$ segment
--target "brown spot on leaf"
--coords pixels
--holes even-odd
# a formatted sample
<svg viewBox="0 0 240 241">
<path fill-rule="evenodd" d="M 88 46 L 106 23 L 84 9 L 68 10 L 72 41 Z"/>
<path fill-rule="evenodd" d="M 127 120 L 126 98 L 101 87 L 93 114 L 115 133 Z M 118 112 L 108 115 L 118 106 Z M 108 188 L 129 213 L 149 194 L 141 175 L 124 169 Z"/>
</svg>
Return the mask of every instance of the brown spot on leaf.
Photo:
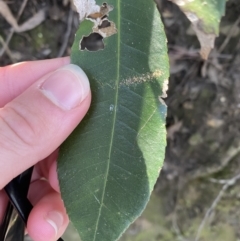
<svg viewBox="0 0 240 241">
<path fill-rule="evenodd" d="M 104 20 L 106 27 L 102 27 L 102 25 L 98 26 L 93 28 L 93 32 L 95 32 L 101 34 L 104 38 L 109 37 L 112 35 L 117 33 L 117 30 L 115 25 L 114 22 L 106 20 Z"/>
<path fill-rule="evenodd" d="M 109 12 L 113 10 L 113 6 L 106 4 L 108 3 L 103 3 L 101 7 L 100 6 L 100 11 L 98 12 L 93 13 L 87 16 L 87 18 L 96 19 L 100 18 L 100 19 L 106 16 L 107 17 L 109 13 Z"/>
</svg>

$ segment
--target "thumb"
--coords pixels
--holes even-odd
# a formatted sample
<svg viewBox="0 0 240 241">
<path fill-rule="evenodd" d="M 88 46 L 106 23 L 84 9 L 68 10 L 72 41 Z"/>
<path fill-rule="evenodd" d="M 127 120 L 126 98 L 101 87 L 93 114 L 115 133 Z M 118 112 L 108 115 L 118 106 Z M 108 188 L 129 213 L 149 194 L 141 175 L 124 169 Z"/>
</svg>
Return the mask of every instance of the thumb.
<svg viewBox="0 0 240 241">
<path fill-rule="evenodd" d="M 62 143 L 78 124 L 84 116 L 89 108 L 91 97 L 89 82 L 87 77 L 83 71 L 78 66 L 70 64 L 44 76 L 36 82 L 24 92 L 0 110 L 0 190 L 12 179 L 34 164 L 48 156 L 52 152 Z"/>
</svg>

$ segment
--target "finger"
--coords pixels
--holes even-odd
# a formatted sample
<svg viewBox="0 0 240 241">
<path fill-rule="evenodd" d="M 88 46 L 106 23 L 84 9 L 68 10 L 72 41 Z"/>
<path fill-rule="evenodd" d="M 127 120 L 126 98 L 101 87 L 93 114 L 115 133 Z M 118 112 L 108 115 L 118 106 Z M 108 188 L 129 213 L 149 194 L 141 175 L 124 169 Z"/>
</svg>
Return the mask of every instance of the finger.
<svg viewBox="0 0 240 241">
<path fill-rule="evenodd" d="M 50 169 L 52 165 L 53 162 L 56 162 L 58 155 L 59 149 L 56 150 L 52 152 L 48 157 L 41 161 L 37 163 L 34 167 L 31 180 L 32 182 L 39 179 L 43 177 L 49 180 L 49 175 Z"/>
<path fill-rule="evenodd" d="M 38 162 L 34 167 L 33 173 L 32 176 L 32 182 L 39 179 L 43 177 L 49 181 L 49 183 L 54 190 L 60 193 L 59 180 L 58 182 L 57 171 L 57 158 L 59 149 L 57 149 L 46 158 L 42 161 Z"/>
<path fill-rule="evenodd" d="M 49 167 L 49 172 L 48 179 L 51 186 L 55 191 L 60 193 L 59 178 L 58 180 L 57 171 L 57 162 L 56 160 L 52 162 L 50 168 Z"/>
<path fill-rule="evenodd" d="M 46 179 L 39 179 L 35 181 L 30 183 L 29 189 L 28 192 L 28 198 L 33 206 L 35 206 L 44 196 L 53 191 L 54 191 L 51 187 L 49 183 Z"/>
<path fill-rule="evenodd" d="M 52 190 L 47 181 L 36 181 L 35 183 L 31 184 L 30 189 L 30 193 L 29 197 L 30 201 L 35 205 L 29 216 L 27 226 L 27 231 L 31 238 L 35 241 L 46 241 L 44 240 L 54 241 L 58 239 L 64 232 L 67 227 L 69 220 L 64 207 L 60 194 Z"/>
<path fill-rule="evenodd" d="M 37 163 L 34 167 L 32 175 L 32 182 L 39 179 L 44 178 L 49 181 L 50 186 L 51 186 L 55 191 L 60 193 L 60 189 L 58 180 L 57 171 L 57 160 L 58 152 L 59 150 L 57 149 L 46 158 L 43 160 Z"/>
<path fill-rule="evenodd" d="M 0 190 L 13 178 L 21 173 L 28 168 L 34 165 L 40 160 L 42 160 L 48 156 L 60 145 L 73 130 L 84 116 L 89 108 L 91 97 L 90 89 L 88 79 L 84 72 L 77 65 L 68 65 L 45 76 L 35 83 L 28 89 L 0 110 L 0 176 L 5 177 L 0 179 Z"/>
<path fill-rule="evenodd" d="M 2 222 L 2 221 L 5 215 L 6 210 L 8 201 L 7 196 L 3 190 L 0 190 L 0 227 Z"/>
<path fill-rule="evenodd" d="M 24 62 L 4 67 L 0 67 L 0 107 L 2 107 L 9 102 L 19 95 L 36 81 L 48 73 L 53 71 L 65 65 L 70 63 L 69 57 L 63 57 L 65 58 L 60 58 L 48 60 L 44 60 L 28 62 Z"/>
</svg>

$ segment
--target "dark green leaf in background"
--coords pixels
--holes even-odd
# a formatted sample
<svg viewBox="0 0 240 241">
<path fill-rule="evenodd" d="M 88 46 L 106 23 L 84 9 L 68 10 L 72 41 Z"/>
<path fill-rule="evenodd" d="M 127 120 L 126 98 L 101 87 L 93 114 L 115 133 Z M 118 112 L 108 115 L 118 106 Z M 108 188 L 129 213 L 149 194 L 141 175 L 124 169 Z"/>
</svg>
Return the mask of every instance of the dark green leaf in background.
<svg viewBox="0 0 240 241">
<path fill-rule="evenodd" d="M 163 163 L 166 143 L 166 134 L 165 125 L 166 107 L 160 100 L 163 84 L 168 78 L 169 68 L 166 44 L 166 39 L 159 13 L 154 2 L 149 0 L 110 0 L 106 3 L 114 6 L 114 10 L 109 15 L 109 20 L 115 22 L 118 33 L 104 39 L 105 49 L 94 52 L 79 50 L 79 42 L 83 36 L 90 35 L 92 24 L 88 19 L 82 22 L 76 36 L 71 57 L 72 63 L 79 65 L 86 73 L 90 80 L 92 93 L 92 103 L 88 114 L 72 134 L 61 147 L 58 165 L 58 172 L 62 196 L 69 216 L 80 235 L 83 241 L 115 241 L 129 225 L 140 215 L 149 199 Z M 96 1 L 100 6 L 102 1 Z"/>
</svg>

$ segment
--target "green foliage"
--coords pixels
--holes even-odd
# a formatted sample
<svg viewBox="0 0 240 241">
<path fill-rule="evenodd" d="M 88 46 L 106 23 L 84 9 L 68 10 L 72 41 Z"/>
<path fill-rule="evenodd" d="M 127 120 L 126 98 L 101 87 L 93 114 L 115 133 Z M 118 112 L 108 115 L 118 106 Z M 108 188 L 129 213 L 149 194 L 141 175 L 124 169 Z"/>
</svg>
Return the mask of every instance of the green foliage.
<svg viewBox="0 0 240 241">
<path fill-rule="evenodd" d="M 180 7 L 182 8 L 184 12 L 189 12 L 196 15 L 196 16 L 202 23 L 201 25 L 203 30 L 207 33 L 211 34 L 215 34 L 217 36 L 219 33 L 219 25 L 221 17 L 224 15 L 225 11 L 225 6 L 226 0 L 203 0 L 205 1 L 199 0 L 195 0 L 189 2 L 182 6 Z"/>
<path fill-rule="evenodd" d="M 91 33 L 93 24 L 88 20 L 82 22 L 76 36 L 71 57 L 72 63 L 79 65 L 86 73 L 90 80 L 92 93 L 92 104 L 86 117 L 61 147 L 58 165 L 58 170 L 61 192 L 69 217 L 80 234 L 83 241 L 115 241 L 122 233 L 141 213 L 145 207 L 158 176 L 163 163 L 166 143 L 166 134 L 165 125 L 166 107 L 160 100 L 164 81 L 167 81 L 169 70 L 165 33 L 154 1 L 140 0 L 136 1 L 122 0 L 109 0 L 108 4 L 113 5 L 114 9 L 109 16 L 109 20 L 116 24 L 117 33 L 104 39 L 105 50 L 92 52 L 85 50 L 80 52 L 79 43 L 83 36 L 87 36 Z M 103 3 L 99 0 L 97 4 Z"/>
</svg>

